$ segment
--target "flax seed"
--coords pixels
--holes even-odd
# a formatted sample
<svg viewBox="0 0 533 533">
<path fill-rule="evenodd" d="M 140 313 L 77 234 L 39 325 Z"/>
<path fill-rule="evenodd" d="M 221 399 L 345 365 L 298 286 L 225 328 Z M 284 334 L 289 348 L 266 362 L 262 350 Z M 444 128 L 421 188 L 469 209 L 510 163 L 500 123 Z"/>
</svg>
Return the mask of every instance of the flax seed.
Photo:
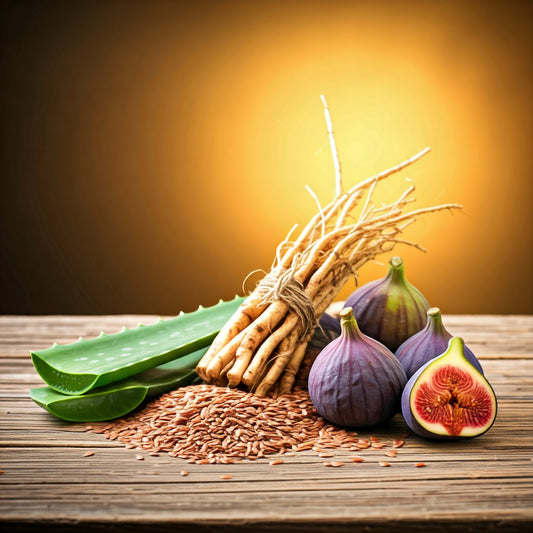
<svg viewBox="0 0 533 533">
<path fill-rule="evenodd" d="M 384 461 L 380 461 L 379 464 L 380 466 L 385 467 L 389 467 L 392 465 L 389 463 Z"/>
<path fill-rule="evenodd" d="M 274 454 L 296 453 L 305 450 L 312 450 L 327 457 L 333 457 L 335 449 L 343 448 L 354 451 L 372 447 L 377 448 L 385 446 L 377 437 L 361 438 L 355 432 L 342 429 L 326 422 L 316 411 L 307 392 L 296 388 L 291 394 L 277 397 L 263 397 L 239 390 L 211 385 L 191 385 L 167 393 L 148 404 L 140 411 L 125 418 L 113 421 L 106 426 L 86 426 L 87 431 L 104 433 L 107 439 L 119 441 L 129 448 L 139 448 L 151 453 L 166 453 L 170 456 L 182 459 L 189 463 L 225 463 L 230 459 L 255 459 Z"/>
<path fill-rule="evenodd" d="M 94 452 L 92 451 L 88 451 L 84 453 L 84 457 L 89 457 L 94 455 Z"/>
</svg>

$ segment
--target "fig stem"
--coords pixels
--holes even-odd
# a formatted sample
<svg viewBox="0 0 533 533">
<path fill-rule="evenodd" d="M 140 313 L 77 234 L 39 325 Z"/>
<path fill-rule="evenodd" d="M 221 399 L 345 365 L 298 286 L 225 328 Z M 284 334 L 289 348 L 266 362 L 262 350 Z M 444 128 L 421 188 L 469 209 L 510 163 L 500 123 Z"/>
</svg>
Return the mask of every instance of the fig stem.
<svg viewBox="0 0 533 533">
<path fill-rule="evenodd" d="M 390 260 L 390 264 L 393 268 L 398 269 L 399 269 L 403 267 L 403 261 L 400 256 L 395 256 Z"/>
<path fill-rule="evenodd" d="M 464 340 L 460 337 L 452 337 L 449 342 L 448 351 L 452 350 L 456 350 L 459 352 L 464 356 Z"/>
<path fill-rule="evenodd" d="M 433 333 L 440 334 L 446 334 L 448 333 L 444 327 L 441 313 L 440 308 L 436 307 L 432 307 L 427 311 L 427 315 L 428 319 L 427 322 L 426 329 Z"/>
<path fill-rule="evenodd" d="M 351 307 L 346 307 L 341 310 L 340 315 L 340 320 L 342 333 L 352 338 L 360 336 L 361 333 Z"/>
<path fill-rule="evenodd" d="M 392 282 L 396 284 L 407 284 L 407 280 L 405 276 L 404 264 L 402 259 L 398 256 L 394 256 L 389 262 L 389 270 L 387 274 L 387 278 Z"/>
</svg>

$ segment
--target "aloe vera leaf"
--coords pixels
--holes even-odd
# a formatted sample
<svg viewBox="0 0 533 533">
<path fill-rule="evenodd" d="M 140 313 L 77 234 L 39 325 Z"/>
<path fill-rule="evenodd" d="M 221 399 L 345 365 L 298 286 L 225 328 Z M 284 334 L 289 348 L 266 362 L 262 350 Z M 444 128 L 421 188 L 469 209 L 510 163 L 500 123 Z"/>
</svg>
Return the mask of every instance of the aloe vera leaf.
<svg viewBox="0 0 533 533">
<path fill-rule="evenodd" d="M 147 370 L 138 374 L 80 395 L 64 395 L 47 386 L 30 389 L 30 397 L 41 407 L 53 415 L 64 420 L 72 422 L 93 422 L 111 420 L 125 415 L 134 410 L 146 400 L 176 388 L 190 384 L 200 379 L 194 371 L 195 366 L 208 349 L 208 346 L 180 358 Z"/>
<path fill-rule="evenodd" d="M 92 339 L 80 339 L 73 343 L 65 345 L 54 344 L 49 348 L 31 353 L 32 361 L 37 371 L 48 386 L 64 394 L 78 395 L 94 389 L 139 373 L 182 356 L 210 344 L 220 329 L 244 300 L 242 296 L 229 301 L 219 303 L 211 307 L 204 308 L 200 306 L 196 311 L 181 314 L 168 320 L 159 320 L 153 325 L 140 325 L 132 329 L 124 328 L 121 332 L 111 335 L 103 333 Z"/>
</svg>

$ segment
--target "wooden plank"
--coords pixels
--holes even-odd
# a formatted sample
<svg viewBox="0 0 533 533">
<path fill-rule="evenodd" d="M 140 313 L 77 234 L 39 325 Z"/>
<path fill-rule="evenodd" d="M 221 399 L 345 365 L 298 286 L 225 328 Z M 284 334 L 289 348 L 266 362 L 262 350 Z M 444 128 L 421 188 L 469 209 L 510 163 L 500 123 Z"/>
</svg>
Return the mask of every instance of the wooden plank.
<svg viewBox="0 0 533 533">
<path fill-rule="evenodd" d="M 153 324 L 159 317 L 148 315 L 97 315 L 93 316 L 0 316 L 0 353 L 7 355 L 25 354 L 32 349 L 40 349 L 50 346 L 52 342 L 65 343 L 74 341 L 80 336 L 87 338 L 95 337 L 102 331 L 109 333 L 117 332 L 123 327 L 135 327 L 138 323 Z M 447 328 L 452 334 L 463 337 L 479 357 L 498 357 L 499 353 L 506 354 L 519 353 L 522 357 L 533 358 L 533 316 L 525 315 L 485 315 L 481 316 L 467 315 L 444 315 L 443 319 Z M 477 354 L 476 347 L 481 353 Z"/>
<path fill-rule="evenodd" d="M 151 324 L 157 317 L 122 315 L 109 317 L 0 317 L 0 471 L 0 524 L 8 531 L 72 531 L 176 531 L 242 531 L 361 532 L 529 530 L 533 522 L 533 317 L 513 316 L 445 316 L 448 329 L 464 337 L 480 358 L 499 399 L 498 418 L 488 433 L 476 439 L 456 442 L 431 442 L 409 434 L 396 459 L 385 456 L 384 450 L 334 450 L 335 460 L 346 463 L 338 469 L 324 466 L 324 460 L 311 451 L 282 455 L 283 465 L 269 466 L 270 458 L 227 465 L 197 465 L 162 454 L 156 458 L 84 430 L 85 424 L 67 424 L 42 411 L 28 396 L 28 388 L 42 384 L 29 359 L 29 350 L 43 347 L 60 338 L 69 343 L 81 336 L 96 336 L 102 330 L 110 332 L 137 325 L 140 319 Z M 372 435 L 388 441 L 408 431 L 399 414 L 385 426 L 359 432 L 363 437 Z M 364 457 L 363 463 L 351 462 L 353 455 Z M 387 460 L 392 466 L 382 468 L 378 462 Z M 228 481 L 220 478 L 223 473 L 233 476 Z M 426 467 L 416 468 L 417 462 L 424 462 Z M 190 475 L 180 475 L 185 468 Z M 95 454 L 85 457 L 87 450 Z"/>
</svg>

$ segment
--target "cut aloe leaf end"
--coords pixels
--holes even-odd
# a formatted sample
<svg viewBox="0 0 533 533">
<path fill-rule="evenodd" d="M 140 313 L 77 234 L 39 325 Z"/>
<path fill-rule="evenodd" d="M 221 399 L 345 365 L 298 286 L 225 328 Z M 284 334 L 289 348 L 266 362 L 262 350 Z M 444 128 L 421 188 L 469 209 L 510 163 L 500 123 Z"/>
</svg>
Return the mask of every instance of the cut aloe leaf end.
<svg viewBox="0 0 533 533">
<path fill-rule="evenodd" d="M 63 394 L 78 395 L 123 379 L 160 365 L 209 345 L 223 325 L 227 322 L 243 301 L 245 297 L 236 297 L 230 301 L 221 301 L 213 306 L 205 308 L 200 306 L 197 310 L 189 313 L 181 313 L 177 316 L 167 320 L 159 320 L 151 325 L 140 325 L 132 329 L 125 329 L 115 334 L 104 334 L 92 339 L 80 339 L 73 343 L 65 345 L 54 344 L 49 348 L 31 353 L 32 361 L 38 373 L 48 386 Z"/>
<path fill-rule="evenodd" d="M 41 407 L 57 417 L 70 422 L 91 422 L 104 421 L 123 416 L 130 412 L 142 403 L 146 396 L 146 389 L 141 387 L 129 387 L 114 391 L 87 393 L 87 396 L 64 395 L 48 387 L 30 389 L 30 397 Z"/>
<path fill-rule="evenodd" d="M 41 407 L 53 415 L 64 420 L 72 422 L 96 422 L 110 420 L 124 416 L 138 407 L 146 400 L 176 388 L 188 385 L 201 380 L 193 370 L 208 348 L 205 347 L 180 358 L 145 371 L 139 374 L 94 390 L 82 395 L 67 395 L 60 393 L 49 387 L 42 387 L 30 389 L 30 397 Z"/>
</svg>

